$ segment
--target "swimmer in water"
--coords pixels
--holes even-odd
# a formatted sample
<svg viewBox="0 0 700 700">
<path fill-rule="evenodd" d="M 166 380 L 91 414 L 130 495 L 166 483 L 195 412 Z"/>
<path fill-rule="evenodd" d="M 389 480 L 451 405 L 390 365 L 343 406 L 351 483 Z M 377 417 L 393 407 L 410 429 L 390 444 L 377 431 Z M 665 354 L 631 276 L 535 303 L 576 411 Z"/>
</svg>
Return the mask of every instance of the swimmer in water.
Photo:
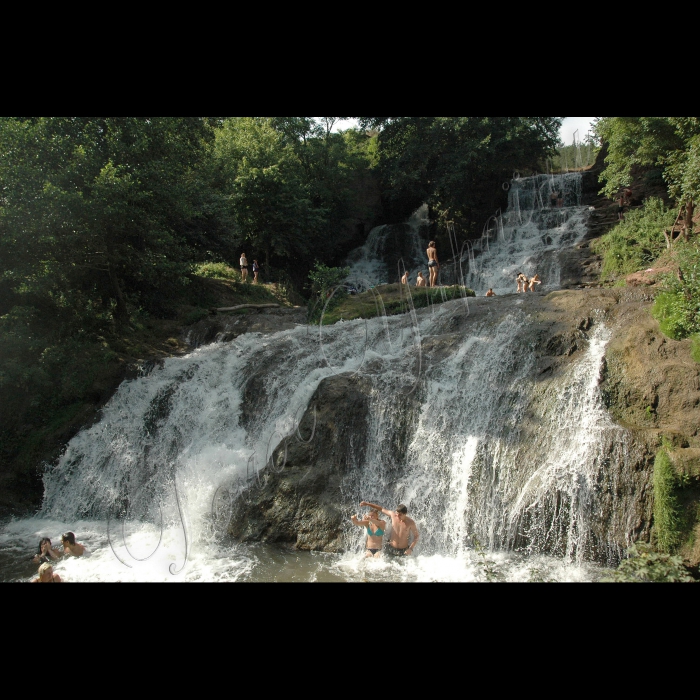
<svg viewBox="0 0 700 700">
<path fill-rule="evenodd" d="M 52 541 L 48 538 L 43 538 L 40 543 L 37 555 L 33 558 L 33 563 L 41 565 L 59 561 L 61 556 L 59 552 L 52 547 Z"/>
<path fill-rule="evenodd" d="M 420 540 L 420 533 L 416 524 L 412 519 L 408 517 L 408 508 L 404 505 L 399 505 L 395 512 L 387 510 L 376 504 L 371 504 L 367 502 L 363 502 L 360 507 L 367 507 L 374 511 L 382 513 L 392 519 L 392 533 L 390 543 L 385 549 L 386 555 L 393 558 L 400 557 L 408 557 L 413 556 L 414 551 Z"/>
<path fill-rule="evenodd" d="M 493 289 L 489 289 L 486 295 L 487 298 L 497 297 Z"/>
<path fill-rule="evenodd" d="M 366 558 L 382 559 L 383 541 L 386 531 L 386 521 L 381 520 L 379 511 L 373 509 L 363 520 L 359 520 L 359 516 L 355 515 L 352 519 L 353 526 L 367 528 L 367 551 Z"/>
<path fill-rule="evenodd" d="M 39 570 L 39 578 L 31 582 L 34 584 L 39 584 L 62 583 L 62 579 L 58 575 L 54 574 L 53 567 L 49 564 L 43 564 Z"/>
<path fill-rule="evenodd" d="M 78 558 L 85 557 L 88 553 L 84 545 L 76 542 L 75 533 L 70 532 L 63 535 L 62 542 L 64 549 L 64 553 L 66 557 L 73 557 Z"/>
</svg>

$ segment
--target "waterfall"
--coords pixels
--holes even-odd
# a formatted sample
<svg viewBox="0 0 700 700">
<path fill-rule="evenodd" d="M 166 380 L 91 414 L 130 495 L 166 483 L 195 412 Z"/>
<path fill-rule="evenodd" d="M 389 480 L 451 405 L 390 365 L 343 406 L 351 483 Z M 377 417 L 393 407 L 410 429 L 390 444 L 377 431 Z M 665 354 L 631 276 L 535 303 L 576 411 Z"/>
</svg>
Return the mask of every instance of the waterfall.
<svg viewBox="0 0 700 700">
<path fill-rule="evenodd" d="M 562 175 L 545 175 L 515 180 L 509 186 L 509 206 L 505 213 L 494 216 L 486 225 L 481 239 L 465 245 L 460 251 L 457 260 L 443 267 L 440 280 L 444 284 L 464 284 L 482 296 L 491 288 L 499 295 L 513 294 L 517 289 L 516 277 L 521 273 L 531 277 L 538 273 L 543 282 L 540 291 L 554 291 L 561 287 L 561 269 L 558 253 L 579 243 L 586 237 L 589 209 L 582 205 L 582 176 L 580 172 Z M 564 207 L 551 207 L 551 193 L 560 193 Z"/>
<path fill-rule="evenodd" d="M 405 224 L 380 226 L 372 230 L 364 246 L 354 251 L 349 255 L 347 263 L 351 270 L 348 281 L 361 291 L 384 284 L 398 282 L 402 276 L 399 272 L 399 263 L 403 261 L 402 268 L 411 271 L 426 258 L 429 224 L 429 207 L 425 205 L 417 210 Z"/>
<path fill-rule="evenodd" d="M 423 534 L 419 557 L 404 567 L 385 562 L 371 574 L 381 580 L 484 580 L 482 549 L 508 580 L 527 580 L 543 567 L 558 580 L 591 580 L 596 574 L 589 561 L 616 562 L 623 542 L 632 540 L 635 529 L 625 499 L 642 485 L 625 485 L 632 468 L 627 432 L 610 421 L 598 386 L 611 331 L 604 315 L 597 318 L 577 354 L 559 374 L 543 375 L 536 356 L 541 335 L 531 330 L 534 318 L 522 300 L 460 300 L 397 317 L 355 321 L 328 327 L 299 327 L 271 335 L 247 334 L 230 343 L 216 343 L 143 370 L 142 376 L 124 383 L 103 411 L 100 421 L 73 439 L 60 460 L 45 473 L 45 500 L 40 518 L 12 523 L 0 531 L 0 561 L 18 543 L 35 548 L 35 539 L 71 528 L 87 541 L 93 559 L 61 565 L 72 580 L 277 580 L 283 566 L 275 552 L 229 542 L 227 528 L 236 498 L 252 499 L 261 478 L 282 468 L 272 459 L 291 440 L 314 440 L 315 428 L 301 435 L 302 417 L 314 413 L 313 399 L 322 384 L 342 376 L 368 379 L 366 430 L 351 437 L 350 444 L 363 448 L 344 457 L 348 467 L 341 484 L 342 505 L 350 514 L 362 498 L 392 506 L 406 501 Z M 578 175 L 515 181 L 509 208 L 477 251 L 469 251 L 470 278 L 512 293 L 513 271 L 551 271 L 545 283 L 554 286 L 556 247 L 570 245 L 586 231 Z M 297 564 L 304 580 L 362 580 L 368 573 L 360 567 L 364 533 L 348 525 L 343 534 L 347 555 L 328 559 L 305 559 Z M 369 274 L 390 234 L 385 228 L 374 231 L 353 270 L 363 279 Z M 428 212 L 422 210 L 403 231 L 417 256 Z M 565 192 L 566 209 L 547 209 L 547 194 L 553 189 Z"/>
</svg>

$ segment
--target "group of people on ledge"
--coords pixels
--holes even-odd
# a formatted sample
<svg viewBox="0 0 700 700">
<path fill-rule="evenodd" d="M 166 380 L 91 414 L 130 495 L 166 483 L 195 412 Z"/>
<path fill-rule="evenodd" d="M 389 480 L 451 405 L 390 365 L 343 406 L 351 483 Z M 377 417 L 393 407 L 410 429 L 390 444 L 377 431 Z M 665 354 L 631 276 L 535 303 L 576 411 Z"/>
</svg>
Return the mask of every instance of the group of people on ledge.
<svg viewBox="0 0 700 700">
<path fill-rule="evenodd" d="M 77 542 L 75 534 L 70 531 L 62 536 L 62 548 L 54 548 L 50 539 L 46 538 L 42 539 L 39 546 L 37 555 L 34 557 L 33 562 L 40 565 L 37 578 L 32 583 L 36 584 L 43 583 L 62 583 L 61 577 L 54 572 L 53 565 L 57 562 L 64 558 L 80 558 L 90 556 L 85 546 Z"/>
<path fill-rule="evenodd" d="M 535 292 L 535 287 L 543 283 L 537 273 L 533 278 L 528 278 L 525 274 L 519 273 L 517 279 L 518 288 L 517 293 Z"/>
<path fill-rule="evenodd" d="M 413 556 L 416 547 L 420 540 L 420 535 L 417 525 L 408 515 L 408 508 L 404 505 L 399 505 L 395 511 L 388 510 L 379 505 L 363 502 L 359 506 L 370 510 L 361 520 L 359 515 L 353 516 L 351 520 L 354 526 L 366 528 L 367 534 L 367 551 L 366 558 L 380 559 L 386 556 L 390 558 L 408 557 Z M 382 519 L 382 515 L 391 519 L 392 531 L 385 546 L 385 539 L 387 531 L 387 521 Z"/>
</svg>

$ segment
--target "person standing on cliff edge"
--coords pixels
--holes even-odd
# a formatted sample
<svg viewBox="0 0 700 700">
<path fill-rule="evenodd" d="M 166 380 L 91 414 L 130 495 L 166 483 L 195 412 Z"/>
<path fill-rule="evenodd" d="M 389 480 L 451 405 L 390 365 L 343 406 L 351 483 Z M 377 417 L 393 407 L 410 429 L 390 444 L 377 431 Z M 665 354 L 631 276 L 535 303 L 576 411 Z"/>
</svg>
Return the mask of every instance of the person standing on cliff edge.
<svg viewBox="0 0 700 700">
<path fill-rule="evenodd" d="M 430 280 L 430 287 L 433 288 L 437 286 L 437 283 L 440 267 L 437 248 L 435 242 L 431 242 L 427 251 L 429 260 Z"/>
<path fill-rule="evenodd" d="M 389 511 L 378 505 L 362 502 L 361 507 L 370 509 L 381 512 L 392 520 L 392 531 L 390 544 L 386 546 L 385 551 L 386 555 L 391 558 L 409 556 L 413 556 L 414 551 L 420 540 L 420 534 L 416 524 L 412 519 L 408 518 L 408 508 L 404 505 L 399 505 L 396 511 Z"/>
</svg>

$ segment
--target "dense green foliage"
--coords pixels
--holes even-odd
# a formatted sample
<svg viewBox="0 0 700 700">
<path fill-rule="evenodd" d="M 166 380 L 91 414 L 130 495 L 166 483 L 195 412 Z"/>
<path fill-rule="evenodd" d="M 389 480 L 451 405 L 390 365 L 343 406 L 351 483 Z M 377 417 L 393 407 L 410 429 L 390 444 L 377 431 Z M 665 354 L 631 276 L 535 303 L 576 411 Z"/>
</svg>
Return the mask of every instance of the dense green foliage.
<svg viewBox="0 0 700 700">
<path fill-rule="evenodd" d="M 650 267 L 667 248 L 663 230 L 673 225 L 676 214 L 669 210 L 660 199 L 652 198 L 647 201 L 642 209 L 629 212 L 623 221 L 610 232 L 593 243 L 592 249 L 603 257 L 602 280 L 613 281 L 627 275 Z"/>
<path fill-rule="evenodd" d="M 665 290 L 657 297 L 653 312 L 655 317 L 660 323 L 662 331 L 669 337 L 678 340 L 682 340 L 700 332 L 700 250 L 695 242 L 687 243 L 679 243 L 674 250 L 680 273 L 676 275 L 669 275 L 665 281 Z"/>
<path fill-rule="evenodd" d="M 600 149 L 595 139 L 591 138 L 578 145 L 573 145 L 561 146 L 557 148 L 557 153 L 553 156 L 550 165 L 551 172 L 566 172 L 578 170 L 594 165 L 598 156 Z"/>
<path fill-rule="evenodd" d="M 604 117 L 598 123 L 596 129 L 598 134 L 608 145 L 607 168 L 603 174 L 606 195 L 613 196 L 622 188 L 630 184 L 634 166 L 661 168 L 669 188 L 670 195 L 679 202 L 700 200 L 700 117 Z"/>
<path fill-rule="evenodd" d="M 502 183 L 510 181 L 515 171 L 531 172 L 544 169 L 547 158 L 556 153 L 563 117 L 359 117 L 360 124 L 379 131 L 379 168 L 388 201 L 405 213 L 426 202 L 441 216 L 461 223 L 468 234 L 480 233 L 483 224 L 503 202 Z"/>
<path fill-rule="evenodd" d="M 264 265 L 264 270 L 281 269 L 301 288 L 314 261 L 339 262 L 354 245 L 360 245 L 365 241 L 357 238 L 357 224 L 375 217 L 367 187 L 371 188 L 372 136 L 352 130 L 339 134 L 332 133 L 309 118 L 255 117 L 230 117 L 216 134 L 215 161 L 239 228 L 240 242 L 251 261 L 256 255 Z M 324 118 L 328 126 L 334 118 Z"/>
<path fill-rule="evenodd" d="M 611 576 L 604 581 L 608 583 L 694 583 L 695 581 L 684 566 L 682 558 L 658 552 L 648 545 L 638 544 L 628 551 L 629 558 L 623 562 L 617 571 L 613 572 Z"/>
</svg>

